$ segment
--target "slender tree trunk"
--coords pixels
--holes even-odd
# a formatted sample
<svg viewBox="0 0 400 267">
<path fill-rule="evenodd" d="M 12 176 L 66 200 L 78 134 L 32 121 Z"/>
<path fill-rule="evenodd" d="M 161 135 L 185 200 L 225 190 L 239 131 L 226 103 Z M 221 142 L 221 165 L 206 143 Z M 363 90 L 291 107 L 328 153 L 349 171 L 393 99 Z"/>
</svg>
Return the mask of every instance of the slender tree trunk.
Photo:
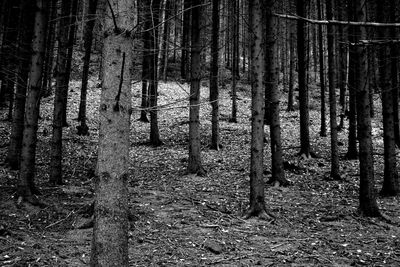
<svg viewBox="0 0 400 267">
<path fill-rule="evenodd" d="M 52 79 L 53 73 L 52 69 L 53 65 L 54 49 L 56 41 L 56 32 L 57 26 L 56 28 L 57 6 L 57 0 L 51 0 L 50 13 L 49 22 L 46 39 L 46 48 L 44 64 L 45 64 L 45 69 L 43 74 L 42 87 L 43 87 L 42 92 L 42 97 L 49 97 L 52 93 Z"/>
<path fill-rule="evenodd" d="M 399 72 L 398 59 L 400 54 L 398 51 L 400 47 L 396 42 L 390 46 L 391 69 L 392 89 L 393 87 L 392 94 L 393 103 L 394 123 L 394 134 L 395 142 L 398 148 L 400 148 L 400 130 L 399 107 L 399 83 L 398 70 Z M 390 1 L 391 7 L 391 20 L 395 22 L 398 16 L 396 10 L 396 5 L 399 1 Z M 396 39 L 399 32 L 397 28 L 391 28 L 391 38 Z"/>
<path fill-rule="evenodd" d="M 59 20 L 59 30 L 58 34 L 59 38 L 58 47 L 56 78 L 56 88 L 54 101 L 53 122 L 53 130 L 51 146 L 50 178 L 50 182 L 53 184 L 62 184 L 62 134 L 63 120 L 64 104 L 66 93 L 64 92 L 68 90 L 67 68 L 68 40 L 68 25 L 70 21 L 69 15 L 71 8 L 71 4 L 69 0 L 63 0 L 61 4 L 61 12 Z"/>
<path fill-rule="evenodd" d="M 367 61 L 366 46 L 356 46 L 355 51 L 355 61 L 356 67 L 355 71 L 356 83 L 355 83 L 357 111 L 357 132 L 358 136 L 360 153 L 359 152 L 360 170 L 360 185 L 359 198 L 360 204 L 359 209 L 362 215 L 371 217 L 380 216 L 380 214 L 376 200 L 375 186 L 374 177 L 373 148 L 371 136 L 371 124 L 369 94 L 367 84 Z M 354 8 L 353 12 L 355 20 L 362 22 L 366 20 L 365 0 L 354 0 Z M 356 43 L 360 40 L 366 40 L 366 31 L 365 27 L 356 26 L 354 29 L 354 36 Z"/>
<path fill-rule="evenodd" d="M 232 4 L 231 11 L 232 9 L 232 15 L 231 19 L 232 25 L 232 41 L 231 39 L 232 47 L 232 66 L 231 70 L 232 84 L 231 96 L 232 100 L 232 106 L 230 122 L 237 123 L 237 84 L 238 74 L 237 76 L 239 65 L 239 56 L 238 52 L 239 42 L 239 30 L 238 19 L 239 15 L 238 0 L 234 0 L 231 4 Z"/>
<path fill-rule="evenodd" d="M 384 153 L 384 177 L 382 189 L 380 193 L 384 196 L 394 196 L 398 195 L 400 190 L 396 162 L 396 154 L 395 147 L 396 149 L 394 126 L 393 91 L 392 76 L 396 76 L 398 73 L 391 73 L 391 60 L 390 45 L 385 45 L 380 47 L 379 48 L 379 58 L 380 74 L 382 105 L 383 129 Z M 390 15 L 391 1 L 383 0 L 377 2 L 377 17 L 379 22 L 390 22 Z M 381 29 L 378 34 L 380 40 L 390 40 L 391 37 L 389 29 Z"/>
<path fill-rule="evenodd" d="M 339 168 L 338 139 L 337 123 L 336 106 L 336 95 L 335 76 L 336 72 L 335 61 L 334 38 L 335 32 L 332 24 L 327 25 L 327 29 L 328 37 L 327 35 L 328 57 L 328 70 L 329 92 L 329 101 L 330 121 L 331 143 L 331 169 L 330 176 L 332 179 L 339 180 L 340 178 Z M 333 19 L 333 0 L 326 0 L 327 17 L 328 21 Z"/>
<path fill-rule="evenodd" d="M 189 69 L 189 62 L 190 40 L 190 23 L 191 9 L 190 11 L 191 0 L 183 0 L 184 4 L 183 19 L 183 25 L 182 30 L 183 28 L 182 37 L 182 41 L 181 48 L 182 46 L 181 66 L 181 78 L 184 80 L 188 81 L 189 79 L 188 75 Z"/>
<path fill-rule="evenodd" d="M 220 21 L 219 8 L 220 0 L 213 0 L 212 5 L 212 29 L 211 52 L 211 61 L 210 70 L 211 68 L 210 77 L 210 101 L 212 108 L 212 116 L 211 120 L 212 124 L 211 143 L 211 149 L 219 150 L 220 146 L 219 125 L 219 96 L 218 79 L 219 63 L 218 65 L 219 57 L 219 27 Z"/>
<path fill-rule="evenodd" d="M 103 80 L 100 109 L 100 126 L 98 160 L 98 170 L 99 176 L 95 184 L 94 222 L 90 266 L 129 266 L 128 247 L 128 232 L 129 228 L 128 217 L 129 212 L 127 183 L 129 170 L 130 128 L 131 102 L 131 76 L 133 65 L 133 37 L 130 33 L 137 23 L 136 1 L 110 0 L 107 7 L 107 12 L 104 19 L 104 33 L 103 57 L 104 63 Z"/>
<path fill-rule="evenodd" d="M 349 118 L 348 141 L 348 150 L 346 154 L 346 159 L 358 159 L 357 138 L 357 120 L 356 97 L 356 93 L 355 89 L 357 85 L 355 69 L 356 71 L 356 64 L 355 64 L 357 56 L 356 46 L 349 46 L 349 58 L 348 62 L 349 66 L 348 82 L 349 96 Z M 353 20 L 355 19 L 353 11 L 354 7 L 353 8 L 354 2 L 349 0 L 348 2 L 349 16 L 349 20 Z M 354 28 L 350 28 L 349 33 L 349 40 L 352 44 L 355 42 L 354 33 Z"/>
<path fill-rule="evenodd" d="M 297 20 L 297 38 L 298 72 L 299 96 L 300 120 L 300 144 L 301 146 L 299 154 L 303 157 L 310 158 L 311 149 L 310 146 L 309 121 L 309 106 L 308 87 L 306 83 L 307 79 L 306 71 L 307 69 L 306 54 L 305 39 L 306 41 L 305 32 L 305 24 L 303 20 Z M 305 4 L 304 0 L 297 0 L 297 15 L 301 17 L 305 17 Z"/>
<path fill-rule="evenodd" d="M 82 79 L 80 100 L 78 118 L 81 124 L 77 127 L 78 131 L 78 135 L 89 135 L 89 129 L 86 123 L 87 90 L 88 84 L 89 74 L 90 60 L 92 48 L 93 34 L 93 30 L 95 25 L 96 13 L 97 6 L 98 0 L 89 0 L 86 10 L 86 17 L 85 15 L 86 22 L 84 26 L 84 51 L 85 49 L 83 60 Z"/>
<path fill-rule="evenodd" d="M 263 34 L 264 30 L 263 25 L 263 3 L 259 0 L 249 0 L 249 18 L 250 16 L 249 26 L 249 30 L 251 41 L 251 56 L 252 60 L 251 71 L 252 104 L 251 129 L 251 147 L 250 170 L 250 208 L 247 217 L 256 216 L 260 216 L 264 217 L 266 214 L 266 210 L 264 192 L 263 165 L 264 129 L 263 131 L 265 109 L 264 111 L 264 89 L 265 81 L 264 77 L 265 69 L 265 56 L 263 47 Z"/>
<path fill-rule="evenodd" d="M 295 66 L 295 36 L 296 36 L 295 31 L 294 23 L 290 22 L 289 27 L 289 57 L 289 75 L 288 96 L 288 102 L 287 111 L 294 111 L 294 86 L 295 76 L 294 78 Z"/>
<path fill-rule="evenodd" d="M 152 12 L 149 18 L 151 22 L 151 28 L 149 29 L 151 33 L 150 42 L 150 49 L 151 51 L 149 57 L 149 96 L 150 120 L 150 144 L 155 147 L 162 145 L 162 141 L 160 139 L 158 120 L 157 99 L 158 101 L 158 57 L 159 53 L 158 34 L 159 15 L 160 7 L 160 0 L 155 0 L 151 2 L 151 8 Z"/>
<path fill-rule="evenodd" d="M 320 136 L 324 137 L 327 135 L 326 130 L 326 117 L 325 90 L 326 92 L 325 85 L 325 81 L 324 66 L 325 68 L 324 59 L 323 34 L 322 25 L 318 25 L 318 34 L 319 56 L 319 63 L 320 61 L 319 68 L 320 83 L 321 89 L 321 121 Z M 321 20 L 322 18 L 322 10 L 323 8 L 320 0 L 317 0 L 318 12 L 318 19 Z M 329 1 L 331 0 L 326 0 Z M 328 54 L 329 56 L 329 51 Z"/>
<path fill-rule="evenodd" d="M 31 58 L 31 45 L 33 30 L 34 15 L 31 11 L 34 6 L 32 0 L 23 0 L 20 7 L 21 13 L 19 21 L 18 52 L 19 58 L 20 58 L 17 71 L 18 75 L 18 82 L 16 88 L 15 101 L 9 147 L 8 148 L 8 152 L 6 160 L 11 168 L 11 169 L 15 170 L 19 168 L 20 155 L 22 146 L 22 140 L 24 121 L 26 93 L 29 71 L 29 66 Z"/>
<path fill-rule="evenodd" d="M 200 85 L 202 61 L 201 53 L 202 45 L 201 41 L 202 27 L 202 23 L 201 19 L 203 18 L 202 12 L 204 7 L 202 6 L 203 0 L 192 0 L 192 4 L 191 37 L 191 74 L 190 97 L 189 124 L 189 149 L 188 172 L 191 173 L 195 173 L 201 176 L 205 174 L 205 171 L 202 165 L 201 158 L 200 126 L 199 116 L 200 106 Z"/>
<path fill-rule="evenodd" d="M 277 20 L 273 15 L 274 0 L 268 0 L 266 3 L 266 19 L 265 23 L 266 27 L 266 34 L 265 41 L 266 45 L 265 50 L 266 66 L 265 64 L 266 82 L 266 87 L 269 92 L 269 99 L 266 97 L 266 102 L 269 102 L 270 110 L 269 114 L 271 147 L 271 162 L 272 176 L 269 182 L 278 185 L 286 186 L 290 184 L 286 179 L 283 165 L 281 139 L 280 116 L 280 95 L 278 86 L 279 80 L 278 76 L 279 72 L 279 66 L 276 55 L 278 51 L 277 42 Z"/>
<path fill-rule="evenodd" d="M 17 187 L 17 194 L 22 198 L 29 202 L 36 204 L 37 202 L 34 194 L 38 193 L 34 183 L 36 147 L 37 139 L 38 120 L 39 114 L 40 98 L 43 64 L 43 60 L 45 48 L 45 35 L 46 31 L 49 0 L 36 0 L 34 31 L 32 45 L 32 55 L 28 82 L 23 134 L 21 156 L 19 177 Z"/>
<path fill-rule="evenodd" d="M 338 127 L 338 131 L 344 129 L 344 122 L 346 110 L 346 95 L 348 79 L 348 48 L 344 43 L 348 41 L 347 34 L 347 27 L 339 27 L 339 37 L 341 42 L 339 44 L 339 56 L 340 66 L 339 70 L 340 74 L 340 98 L 339 100 L 341 108 L 340 113 L 340 122 Z M 345 14 L 346 10 L 345 5 L 342 0 L 340 0 L 338 5 L 339 11 L 338 19 L 341 20 L 345 19 Z"/>
</svg>

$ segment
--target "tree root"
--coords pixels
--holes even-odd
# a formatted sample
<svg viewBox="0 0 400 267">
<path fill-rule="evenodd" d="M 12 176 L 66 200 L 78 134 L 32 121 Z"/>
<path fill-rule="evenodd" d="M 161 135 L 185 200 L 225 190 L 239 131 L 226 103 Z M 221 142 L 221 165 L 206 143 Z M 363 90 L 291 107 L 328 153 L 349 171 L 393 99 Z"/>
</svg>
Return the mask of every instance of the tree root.
<svg viewBox="0 0 400 267">
<path fill-rule="evenodd" d="M 256 217 L 262 220 L 269 221 L 267 222 L 271 223 L 276 220 L 275 219 L 276 217 L 272 214 L 267 212 L 267 211 L 265 208 L 260 211 L 258 211 L 253 208 L 251 208 L 243 217 L 243 219 L 249 219 L 253 217 Z"/>
</svg>

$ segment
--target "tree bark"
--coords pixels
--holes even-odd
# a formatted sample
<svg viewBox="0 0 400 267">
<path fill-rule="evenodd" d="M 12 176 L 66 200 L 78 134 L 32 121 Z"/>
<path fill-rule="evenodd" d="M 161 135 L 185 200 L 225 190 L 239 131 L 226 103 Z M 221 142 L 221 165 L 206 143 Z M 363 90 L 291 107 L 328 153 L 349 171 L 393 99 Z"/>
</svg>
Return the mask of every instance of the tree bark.
<svg viewBox="0 0 400 267">
<path fill-rule="evenodd" d="M 22 141 L 24 121 L 26 93 L 29 71 L 29 65 L 31 58 L 31 45 L 33 33 L 34 14 L 30 11 L 34 8 L 34 4 L 31 0 L 23 0 L 20 7 L 21 15 L 19 20 L 18 53 L 20 59 L 19 61 L 17 73 L 18 73 L 18 82 L 16 88 L 15 101 L 9 146 L 6 161 L 13 170 L 17 170 L 19 167 L 20 156 L 22 145 Z"/>
<path fill-rule="evenodd" d="M 86 22 L 84 26 L 84 51 L 85 49 L 83 60 L 82 79 L 80 100 L 78 117 L 78 121 L 80 121 L 80 126 L 78 126 L 78 135 L 89 135 L 89 129 L 86 123 L 87 88 L 88 86 L 90 60 L 92 48 L 93 35 L 93 31 L 95 24 L 97 6 L 98 0 L 89 0 L 88 3 L 86 11 L 85 9 L 86 17 Z"/>
<path fill-rule="evenodd" d="M 327 25 L 327 29 L 328 63 L 328 70 L 329 92 L 329 101 L 330 121 L 331 143 L 331 167 L 330 176 L 332 179 L 339 180 L 340 178 L 339 168 L 338 141 L 337 121 L 336 108 L 336 93 L 335 78 L 336 70 L 335 61 L 334 38 L 335 33 L 333 25 Z M 333 19 L 333 5 L 332 0 L 326 0 L 327 17 L 328 21 Z"/>
<path fill-rule="evenodd" d="M 132 31 L 137 23 L 137 11 L 135 1 L 117 0 L 109 0 L 104 20 L 104 26 L 103 33 L 104 37 L 103 54 L 104 65 L 102 94 L 101 94 L 98 163 L 98 170 L 99 176 L 95 182 L 95 189 L 94 222 L 90 266 L 129 266 L 128 249 L 128 211 L 129 213 L 127 183 L 129 167 L 130 129 L 131 101 L 131 76 L 133 65 L 133 40 Z"/>
<path fill-rule="evenodd" d="M 220 0 L 213 0 L 212 5 L 212 29 L 211 52 L 211 61 L 210 70 L 211 68 L 210 77 L 210 101 L 212 108 L 212 116 L 211 121 L 212 125 L 211 142 L 211 149 L 219 150 L 220 146 L 219 123 L 219 96 L 218 79 L 219 63 L 218 65 L 219 57 L 219 27 L 220 21 L 219 8 Z"/>
<path fill-rule="evenodd" d="M 355 84 L 357 112 L 357 132 L 358 136 L 360 153 L 359 154 L 360 170 L 359 209 L 361 214 L 365 216 L 375 217 L 380 215 L 376 199 L 374 180 L 373 148 L 371 136 L 371 126 L 370 107 L 369 94 L 367 84 L 367 63 L 366 46 L 356 46 L 355 51 L 355 62 L 356 66 L 355 73 L 356 82 Z M 353 12 L 355 21 L 365 22 L 366 20 L 365 0 L 354 0 L 354 7 Z M 364 40 L 366 37 L 366 27 L 354 26 L 354 36 L 356 43 L 360 40 Z"/>
<path fill-rule="evenodd" d="M 71 8 L 71 2 L 68 0 L 63 0 L 61 4 L 61 12 L 59 20 L 58 35 L 58 48 L 56 76 L 56 88 L 54 100 L 53 123 L 53 127 L 51 147 L 50 176 L 49 180 L 52 184 L 59 185 L 63 183 L 62 178 L 62 134 L 64 110 L 64 102 L 67 101 L 63 98 L 68 94 L 64 92 L 68 90 L 67 61 L 68 47 L 68 27 L 70 20 L 69 16 Z"/>
<path fill-rule="evenodd" d="M 325 85 L 325 81 L 324 66 L 325 68 L 324 59 L 323 34 L 322 25 L 318 25 L 318 35 L 319 57 L 319 69 L 321 97 L 321 121 L 320 136 L 324 137 L 327 135 L 326 130 L 326 115 L 325 92 L 326 90 Z M 320 0 L 317 0 L 318 12 L 318 19 L 322 21 L 322 10 L 323 8 Z M 329 1 L 331 0 L 326 0 Z M 329 51 L 328 54 L 329 56 Z"/>
<path fill-rule="evenodd" d="M 202 27 L 202 23 L 201 19 L 203 18 L 202 12 L 204 7 L 202 6 L 203 0 L 192 0 L 191 41 L 191 73 L 190 96 L 189 121 L 189 149 L 188 172 L 191 173 L 195 173 L 201 176 L 205 174 L 205 171 L 202 165 L 201 158 L 200 126 L 199 116 L 200 106 L 200 85 L 202 61 L 201 53 L 202 45 L 201 41 Z"/>
<path fill-rule="evenodd" d="M 396 77 L 397 73 L 391 73 L 391 56 L 390 45 L 379 46 L 379 55 L 380 79 L 380 83 L 382 102 L 383 131 L 384 151 L 384 174 L 383 185 L 380 194 L 384 196 L 394 196 L 398 195 L 400 190 L 396 162 L 396 145 L 395 141 L 394 120 L 393 93 L 392 75 Z M 383 0 L 377 2 L 377 18 L 379 22 L 390 22 L 390 15 L 391 1 Z M 379 39 L 384 40 L 391 40 L 389 29 L 383 29 L 378 32 Z"/>
<path fill-rule="evenodd" d="M 309 100 L 308 91 L 306 70 L 307 70 L 306 54 L 305 39 L 306 41 L 305 32 L 305 23 L 301 20 L 297 20 L 297 44 L 298 74 L 299 96 L 300 122 L 300 146 L 301 146 L 299 154 L 305 158 L 310 158 L 311 149 L 310 146 L 309 121 Z M 301 17 L 305 17 L 305 4 L 304 0 L 297 0 L 297 15 Z"/>
<path fill-rule="evenodd" d="M 254 216 L 264 216 L 266 212 L 264 193 L 263 165 L 264 129 L 263 131 L 265 109 L 264 111 L 264 91 L 265 81 L 264 77 L 265 69 L 265 56 L 263 47 L 263 34 L 264 30 L 262 22 L 263 22 L 263 3 L 259 0 L 250 0 L 249 3 L 250 16 L 249 26 L 249 30 L 251 41 L 251 79 L 252 101 L 251 130 L 251 146 L 250 169 L 250 208 L 247 217 Z"/>
<path fill-rule="evenodd" d="M 40 101 L 40 96 L 43 65 L 43 59 L 45 48 L 45 38 L 49 0 L 36 0 L 36 7 L 33 38 L 32 45 L 32 54 L 28 81 L 23 134 L 21 156 L 19 177 L 17 187 L 17 194 L 25 200 L 34 204 L 37 204 L 34 194 L 38 193 L 34 183 L 35 169 L 35 162 L 38 124 Z"/>
<path fill-rule="evenodd" d="M 190 23 L 191 11 L 190 9 L 192 0 L 183 0 L 184 4 L 183 9 L 184 7 L 183 14 L 182 41 L 181 48 L 182 46 L 181 55 L 181 76 L 182 80 L 187 81 L 189 80 L 189 67 L 190 35 L 190 30 L 191 26 Z"/>
</svg>

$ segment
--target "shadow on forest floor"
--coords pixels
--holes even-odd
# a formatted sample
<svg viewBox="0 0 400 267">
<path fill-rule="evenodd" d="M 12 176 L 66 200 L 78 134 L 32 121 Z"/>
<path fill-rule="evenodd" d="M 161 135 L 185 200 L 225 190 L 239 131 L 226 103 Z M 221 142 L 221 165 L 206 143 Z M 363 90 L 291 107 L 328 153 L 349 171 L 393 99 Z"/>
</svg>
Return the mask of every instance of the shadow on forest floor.
<svg viewBox="0 0 400 267">
<path fill-rule="evenodd" d="M 341 166 L 343 181 L 325 181 L 329 171 L 329 138 L 319 137 L 319 111 L 311 110 L 311 140 L 319 158 L 302 161 L 296 156 L 299 143 L 298 112 L 282 112 L 282 134 L 285 160 L 292 166 L 297 166 L 296 171 L 286 170 L 286 176 L 294 185 L 286 188 L 266 186 L 266 206 L 277 218 L 273 221 L 264 221 L 256 219 L 242 220 L 242 216 L 248 205 L 250 122 L 250 91 L 241 90 L 240 94 L 238 123 L 234 124 L 221 120 L 222 151 L 213 151 L 208 149 L 211 127 L 207 88 L 202 89 L 201 123 L 203 152 L 202 157 L 208 175 L 201 177 L 186 174 L 188 125 L 184 123 L 188 116 L 188 86 L 169 83 L 160 83 L 160 105 L 163 105 L 159 113 L 160 131 L 164 146 L 154 148 L 143 145 L 149 138 L 149 125 L 137 121 L 140 113 L 137 109 L 132 115 L 131 160 L 129 187 L 131 216 L 129 237 L 130 247 L 130 262 L 132 266 L 199 266 L 207 265 L 224 266 L 385 266 L 400 265 L 400 230 L 398 226 L 388 224 L 377 219 L 362 218 L 357 215 L 358 197 L 358 161 L 341 161 Z M 91 229 L 78 229 L 89 220 L 88 208 L 93 198 L 92 175 L 97 149 L 97 109 L 99 105 L 99 89 L 94 86 L 95 81 L 91 81 L 90 102 L 88 109 L 91 132 L 90 137 L 80 137 L 75 134 L 76 121 L 71 120 L 77 116 L 79 83 L 71 83 L 69 114 L 70 127 L 64 130 L 64 178 L 67 185 L 55 188 L 47 186 L 50 137 L 45 132 L 51 132 L 52 98 L 44 99 L 41 112 L 42 118 L 40 122 L 37 163 L 37 181 L 42 193 L 40 199 L 47 204 L 45 208 L 26 206 L 17 209 L 13 195 L 17 173 L 2 167 L 0 171 L 0 266 L 86 266 L 90 257 Z M 400 215 L 399 198 L 378 199 L 382 211 L 387 215 L 398 219 Z M 375 149 L 380 154 L 383 149 L 380 117 L 373 120 Z M 221 92 L 221 115 L 227 118 L 230 113 L 230 97 L 226 89 Z M 380 188 L 383 172 L 382 155 L 375 157 L 377 188 Z M 9 123 L 0 121 L 1 145 L 8 143 Z M 341 155 L 346 153 L 347 131 L 339 133 Z M 266 179 L 269 179 L 270 159 L 269 144 L 265 152 Z M 139 105 L 140 89 L 138 85 L 133 91 L 135 108 Z M 4 161 L 7 146 L 0 146 L 0 161 Z M 5 108 L 1 111 L 2 117 L 6 116 Z M 285 110 L 285 100 L 281 109 Z"/>
</svg>

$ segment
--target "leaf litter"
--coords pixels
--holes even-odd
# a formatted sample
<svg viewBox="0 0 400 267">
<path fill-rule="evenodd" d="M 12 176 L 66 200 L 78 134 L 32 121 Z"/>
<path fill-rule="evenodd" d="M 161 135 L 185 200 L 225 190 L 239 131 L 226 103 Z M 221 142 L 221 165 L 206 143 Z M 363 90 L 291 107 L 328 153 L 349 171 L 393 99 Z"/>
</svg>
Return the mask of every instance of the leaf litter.
<svg viewBox="0 0 400 267">
<path fill-rule="evenodd" d="M 329 266 L 394 266 L 400 264 L 400 235 L 398 223 L 391 224 L 381 220 L 359 217 L 357 212 L 358 200 L 358 161 L 341 160 L 342 181 L 326 181 L 330 166 L 329 157 L 329 137 L 319 137 L 319 110 L 310 110 L 310 129 L 312 144 L 318 157 L 308 160 L 298 159 L 299 139 L 299 112 L 285 112 L 285 97 L 281 106 L 282 138 L 286 175 L 293 185 L 285 188 L 265 186 L 266 207 L 276 217 L 272 222 L 252 218 L 245 221 L 242 217 L 248 207 L 250 126 L 250 88 L 244 84 L 239 92 L 238 111 L 238 123 L 229 123 L 231 100 L 227 89 L 221 90 L 221 141 L 223 149 L 216 151 L 208 149 L 211 133 L 211 109 L 208 103 L 208 88 L 203 86 L 201 97 L 201 128 L 202 160 L 208 175 L 201 177 L 187 174 L 188 108 L 188 84 L 160 83 L 159 106 L 159 125 L 163 146 L 155 148 L 145 145 L 149 138 L 150 125 L 139 121 L 140 83 L 133 83 L 133 105 L 129 178 L 130 207 L 129 254 L 131 266 Z M 76 136 L 76 118 L 79 105 L 79 82 L 73 81 L 70 85 L 68 112 L 70 126 L 64 130 L 63 175 L 67 185 L 51 188 L 47 183 L 53 97 L 42 100 L 37 156 L 37 183 L 42 192 L 41 199 L 47 205 L 42 208 L 25 205 L 17 209 L 14 188 L 18 173 L 3 166 L 0 170 L 0 266 L 85 266 L 89 263 L 91 232 L 89 221 L 91 216 L 90 208 L 93 198 L 93 172 L 96 162 L 100 91 L 94 78 L 89 81 L 88 104 L 88 123 L 91 133 L 89 137 Z M 381 210 L 395 221 L 400 221 L 399 197 L 378 199 Z M 6 157 L 10 126 L 8 122 L 0 121 L 0 162 Z M 382 149 L 381 117 L 378 112 L 373 124 L 375 149 Z M 383 157 L 378 155 L 374 159 L 378 189 L 382 185 Z M 265 181 L 270 177 L 270 153 L 268 139 L 265 148 Z M 342 156 L 346 153 L 347 134 L 345 130 L 339 133 L 339 140 L 345 145 L 338 147 Z M 6 117 L 5 108 L 0 115 Z"/>
</svg>

